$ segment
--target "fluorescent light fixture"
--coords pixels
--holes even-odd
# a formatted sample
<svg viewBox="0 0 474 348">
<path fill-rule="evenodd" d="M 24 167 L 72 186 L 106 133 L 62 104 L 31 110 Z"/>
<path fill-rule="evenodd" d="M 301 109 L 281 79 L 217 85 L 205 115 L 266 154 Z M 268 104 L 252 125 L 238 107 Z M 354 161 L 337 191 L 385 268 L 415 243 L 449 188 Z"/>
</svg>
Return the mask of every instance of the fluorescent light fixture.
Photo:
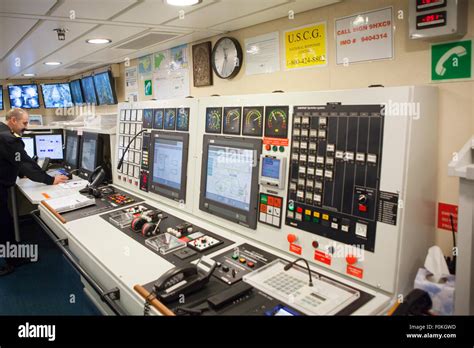
<svg viewBox="0 0 474 348">
<path fill-rule="evenodd" d="M 113 40 L 102 38 L 97 38 L 93 39 L 89 39 L 85 41 L 88 43 L 93 44 L 105 44 L 113 42 L 111 41 Z"/>
<path fill-rule="evenodd" d="M 50 66 L 55 66 L 63 64 L 61 62 L 51 61 L 50 62 L 46 62 L 43 64 Z"/>
<path fill-rule="evenodd" d="M 164 0 L 166 4 L 174 6 L 190 6 L 195 5 L 202 2 L 202 0 Z"/>
<path fill-rule="evenodd" d="M 33 77 L 37 75 L 33 73 L 32 73 L 25 73 L 21 75 L 24 77 Z"/>
</svg>

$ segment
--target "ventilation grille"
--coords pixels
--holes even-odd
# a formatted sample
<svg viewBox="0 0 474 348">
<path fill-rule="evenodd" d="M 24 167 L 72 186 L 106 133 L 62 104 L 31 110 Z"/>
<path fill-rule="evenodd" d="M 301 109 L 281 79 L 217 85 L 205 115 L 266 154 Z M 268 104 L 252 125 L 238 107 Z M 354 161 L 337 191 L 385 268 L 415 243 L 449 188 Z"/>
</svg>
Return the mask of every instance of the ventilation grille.
<svg viewBox="0 0 474 348">
<path fill-rule="evenodd" d="M 125 43 L 119 46 L 115 46 L 114 49 L 119 49 L 138 50 L 169 40 L 174 38 L 178 36 L 178 34 L 173 34 L 153 33 L 149 33 L 149 34 Z"/>
<path fill-rule="evenodd" d="M 94 65 L 100 64 L 100 62 L 78 62 L 74 64 L 69 66 L 65 67 L 65 69 L 76 69 L 74 70 L 80 69 L 84 69 Z"/>
</svg>

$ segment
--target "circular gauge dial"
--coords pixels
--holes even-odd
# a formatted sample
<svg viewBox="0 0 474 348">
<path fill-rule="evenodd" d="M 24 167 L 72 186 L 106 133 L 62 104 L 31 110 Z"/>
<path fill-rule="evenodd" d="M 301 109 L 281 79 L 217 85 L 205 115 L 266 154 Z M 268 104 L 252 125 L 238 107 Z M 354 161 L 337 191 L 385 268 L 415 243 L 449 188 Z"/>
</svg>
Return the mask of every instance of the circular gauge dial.
<svg viewBox="0 0 474 348">
<path fill-rule="evenodd" d="M 253 136 L 261 136 L 262 134 L 263 115 L 264 111 L 263 112 L 263 107 L 249 107 L 244 109 L 244 121 L 243 134 Z"/>
<path fill-rule="evenodd" d="M 178 109 L 176 129 L 182 131 L 188 131 L 189 129 L 189 108 L 181 108 L 179 109 Z"/>
<path fill-rule="evenodd" d="M 176 119 L 176 110 L 174 109 L 165 109 L 165 113 L 164 128 L 168 130 L 173 130 L 175 129 Z"/>
<path fill-rule="evenodd" d="M 286 138 L 288 133 L 288 107 L 267 107 L 266 112 L 265 135 L 267 137 L 282 138 Z"/>
<path fill-rule="evenodd" d="M 241 108 L 227 107 L 229 108 L 224 108 L 224 121 L 223 132 L 226 134 L 240 134 L 241 116 Z"/>
<path fill-rule="evenodd" d="M 222 121 L 222 109 L 220 108 L 208 108 L 206 112 L 206 132 L 211 133 L 221 133 Z"/>
</svg>

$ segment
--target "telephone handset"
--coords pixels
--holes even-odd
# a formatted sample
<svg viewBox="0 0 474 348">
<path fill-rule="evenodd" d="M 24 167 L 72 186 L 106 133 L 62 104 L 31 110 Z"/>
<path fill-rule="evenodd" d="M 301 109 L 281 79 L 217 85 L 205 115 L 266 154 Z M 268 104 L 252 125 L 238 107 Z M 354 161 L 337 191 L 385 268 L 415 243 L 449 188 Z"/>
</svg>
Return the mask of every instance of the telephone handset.
<svg viewBox="0 0 474 348">
<path fill-rule="evenodd" d="M 192 264 L 185 266 L 172 268 L 162 275 L 154 284 L 154 292 L 159 299 L 164 303 L 168 303 L 177 300 L 180 295 L 186 295 L 202 288 L 209 282 L 209 279 L 218 264 L 213 260 L 209 259 L 204 262 L 202 258 L 196 265 Z"/>
<path fill-rule="evenodd" d="M 102 194 L 98 188 L 104 181 L 106 176 L 106 171 L 101 167 L 103 166 L 98 166 L 94 171 L 89 178 L 89 185 L 83 189 L 79 191 L 81 193 L 90 194 L 94 196 L 96 198 L 101 198 Z"/>
<path fill-rule="evenodd" d="M 465 47 L 461 46 L 456 46 L 446 52 L 439 60 L 435 68 L 436 73 L 440 76 L 444 76 L 447 70 L 444 65 L 452 55 L 456 55 L 459 57 L 461 57 L 467 54 Z"/>
</svg>

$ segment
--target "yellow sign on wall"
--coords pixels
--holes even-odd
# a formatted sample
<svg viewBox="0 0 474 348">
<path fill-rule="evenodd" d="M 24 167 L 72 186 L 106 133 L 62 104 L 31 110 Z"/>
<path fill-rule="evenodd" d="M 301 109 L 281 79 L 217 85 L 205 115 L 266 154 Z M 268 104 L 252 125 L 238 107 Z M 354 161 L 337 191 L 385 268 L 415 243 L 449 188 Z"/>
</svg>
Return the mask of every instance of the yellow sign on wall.
<svg viewBox="0 0 474 348">
<path fill-rule="evenodd" d="M 285 32 L 285 62 L 286 70 L 323 66 L 327 65 L 327 38 L 326 21 L 309 26 L 298 28 Z"/>
</svg>

